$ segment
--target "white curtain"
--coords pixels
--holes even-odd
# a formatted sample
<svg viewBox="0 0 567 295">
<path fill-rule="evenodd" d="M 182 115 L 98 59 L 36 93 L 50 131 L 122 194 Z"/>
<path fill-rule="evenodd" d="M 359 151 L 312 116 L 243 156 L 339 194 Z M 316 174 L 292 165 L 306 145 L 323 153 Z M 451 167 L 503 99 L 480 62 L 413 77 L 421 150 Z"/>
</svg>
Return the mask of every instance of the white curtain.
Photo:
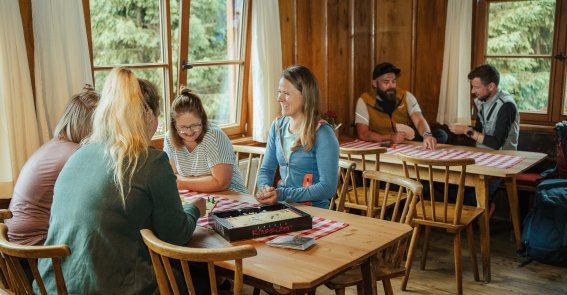
<svg viewBox="0 0 567 295">
<path fill-rule="evenodd" d="M 471 112 L 470 89 L 469 82 L 467 76 L 471 68 L 471 40 L 472 18 L 472 1 L 452 0 L 448 0 L 447 16 L 443 65 L 437 121 L 442 124 L 457 123 L 471 125 Z"/>
<path fill-rule="evenodd" d="M 253 118 L 252 135 L 254 140 L 262 142 L 266 142 L 272 120 L 277 116 L 279 110 L 279 105 L 276 99 L 276 93 L 280 76 L 282 69 L 282 57 L 279 15 L 279 5 L 277 0 L 252 1 L 252 34 L 251 57 L 253 85 Z"/>
<path fill-rule="evenodd" d="M 92 84 L 91 67 L 82 4 L 82 0 L 32 0 L 33 25 L 34 33 L 36 100 L 39 117 L 47 122 L 42 131 L 44 135 L 43 142 L 52 137 L 53 129 L 54 129 L 70 97 L 81 90 L 85 83 Z"/>
<path fill-rule="evenodd" d="M 25 42 L 18 0 L 1 0 L 0 5 L 0 60 L 0 193 L 0 198 L 11 198 L 15 182 L 21 169 L 30 155 L 40 146 L 40 139 L 35 108 Z"/>
</svg>

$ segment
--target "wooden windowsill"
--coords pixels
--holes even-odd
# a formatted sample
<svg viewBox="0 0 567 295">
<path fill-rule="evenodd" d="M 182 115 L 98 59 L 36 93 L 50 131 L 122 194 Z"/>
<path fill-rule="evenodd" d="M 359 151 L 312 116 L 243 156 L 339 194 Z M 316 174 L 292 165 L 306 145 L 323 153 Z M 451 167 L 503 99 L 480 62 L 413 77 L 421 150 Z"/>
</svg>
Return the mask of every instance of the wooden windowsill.
<svg viewBox="0 0 567 295">
<path fill-rule="evenodd" d="M 261 146 L 265 147 L 266 144 L 264 143 L 253 140 L 252 137 L 240 137 L 236 138 L 231 138 L 231 143 L 234 145 L 240 145 L 257 146 Z"/>
<path fill-rule="evenodd" d="M 539 125 L 529 124 L 520 124 L 520 131 L 525 132 L 533 132 L 550 133 L 554 133 L 554 126 Z"/>
</svg>

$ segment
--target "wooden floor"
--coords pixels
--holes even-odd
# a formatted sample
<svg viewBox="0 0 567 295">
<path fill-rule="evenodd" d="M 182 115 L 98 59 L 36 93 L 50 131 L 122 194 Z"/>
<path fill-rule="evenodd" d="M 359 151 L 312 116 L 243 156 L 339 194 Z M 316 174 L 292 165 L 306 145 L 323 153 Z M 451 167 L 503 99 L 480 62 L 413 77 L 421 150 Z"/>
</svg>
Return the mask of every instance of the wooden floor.
<svg viewBox="0 0 567 295">
<path fill-rule="evenodd" d="M 470 259 L 466 242 L 466 235 L 463 234 L 463 286 L 465 294 L 567 294 L 567 268 L 556 267 L 535 262 L 529 264 L 523 267 L 518 266 L 525 259 L 516 257 L 511 224 L 506 221 L 492 219 L 491 223 L 492 261 L 492 281 L 488 284 L 481 282 L 475 282 L 472 273 Z M 454 276 L 454 267 L 451 236 L 440 231 L 432 231 L 431 242 L 426 269 L 422 272 L 419 268 L 420 250 L 416 253 L 407 291 L 401 291 L 400 287 L 401 279 L 394 279 L 392 282 L 395 294 L 456 294 L 456 287 Z M 318 288 L 316 294 L 323 295 L 335 293 L 323 286 Z M 347 289 L 346 294 L 357 294 L 355 288 Z M 252 289 L 246 287 L 243 294 L 252 294 Z M 384 294 L 381 283 L 378 287 L 379 294 Z M 479 244 L 478 230 L 475 239 L 477 245 Z M 480 254 L 477 247 L 477 254 L 480 268 Z M 482 279 L 482 268 L 480 274 Z"/>
</svg>

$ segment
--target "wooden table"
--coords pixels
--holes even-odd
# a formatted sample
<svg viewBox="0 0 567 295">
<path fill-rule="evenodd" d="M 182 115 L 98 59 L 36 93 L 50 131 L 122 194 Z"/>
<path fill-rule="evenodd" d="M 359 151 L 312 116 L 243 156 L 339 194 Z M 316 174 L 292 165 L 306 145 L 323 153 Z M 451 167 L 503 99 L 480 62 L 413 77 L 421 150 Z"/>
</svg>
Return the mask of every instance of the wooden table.
<svg viewBox="0 0 567 295">
<path fill-rule="evenodd" d="M 284 294 L 290 294 L 310 292 L 336 275 L 362 262 L 365 285 L 365 290 L 372 290 L 371 294 L 376 294 L 376 282 L 371 278 L 369 258 L 390 245 L 411 234 L 412 228 L 407 225 L 355 215 L 344 213 L 298 204 L 293 204 L 299 209 L 312 215 L 348 223 L 347 227 L 323 237 L 317 240 L 314 246 L 305 251 L 294 250 L 270 247 L 265 244 L 251 240 L 235 242 L 231 245 L 251 244 L 256 247 L 258 255 L 254 257 L 244 259 L 243 264 L 244 279 L 246 284 Z M 230 244 L 214 231 L 206 228 L 198 227 L 188 246 L 205 248 L 226 247 Z M 214 193 L 224 197 L 254 202 L 254 198 L 248 195 L 231 192 Z M 219 262 L 218 266 L 230 270 L 234 270 L 234 262 Z"/>
<path fill-rule="evenodd" d="M 494 177 L 504 178 L 506 185 L 508 198 L 516 243 L 516 247 L 520 248 L 521 238 L 516 176 L 545 159 L 548 155 L 541 153 L 520 151 L 500 150 L 493 150 L 464 146 L 456 146 L 444 144 L 438 144 L 437 149 L 449 148 L 487 153 L 512 155 L 519 156 L 524 158 L 521 162 L 507 169 L 502 169 L 477 165 L 472 165 L 467 168 L 467 175 L 465 181 L 466 186 L 474 187 L 476 191 L 478 206 L 485 209 L 485 213 L 481 220 L 481 252 L 482 256 L 484 280 L 488 283 L 491 279 L 490 266 L 490 238 L 488 193 L 488 188 L 489 180 Z M 394 154 L 380 154 L 380 170 L 394 174 L 403 175 L 402 163 Z M 421 142 L 414 142 L 408 141 L 403 144 L 423 145 Z M 457 180 L 456 173 L 451 178 L 455 184 Z M 368 157 L 367 160 L 376 160 L 372 157 Z M 440 173 L 438 177 L 442 179 L 443 175 Z"/>
</svg>

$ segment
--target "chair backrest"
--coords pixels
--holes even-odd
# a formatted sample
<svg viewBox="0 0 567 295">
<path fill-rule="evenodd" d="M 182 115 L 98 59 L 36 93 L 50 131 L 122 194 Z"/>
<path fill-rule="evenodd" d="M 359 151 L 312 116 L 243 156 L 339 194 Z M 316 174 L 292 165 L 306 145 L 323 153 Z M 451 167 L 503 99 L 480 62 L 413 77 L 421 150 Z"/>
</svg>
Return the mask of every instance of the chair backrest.
<svg viewBox="0 0 567 295">
<path fill-rule="evenodd" d="M 344 205 L 349 188 L 352 175 L 355 170 L 356 166 L 355 162 L 343 159 L 339 159 L 338 166 L 338 176 L 337 189 L 335 194 L 331 200 L 329 210 L 335 210 L 340 212 L 344 212 Z"/>
<path fill-rule="evenodd" d="M 195 294 L 195 286 L 189 268 L 189 262 L 202 262 L 207 263 L 211 294 L 218 294 L 214 262 L 231 260 L 235 260 L 234 277 L 234 294 L 242 294 L 243 290 L 243 268 L 242 259 L 257 255 L 256 249 L 250 245 L 243 245 L 225 248 L 214 248 L 210 249 L 202 248 L 193 248 L 174 245 L 163 241 L 156 237 L 152 231 L 148 229 L 142 229 L 141 234 L 146 245 L 148 247 L 157 281 L 160 294 L 179 294 L 179 287 L 177 284 L 170 261 L 172 259 L 179 260 L 181 264 L 184 278 L 187 288 L 191 294 Z"/>
<path fill-rule="evenodd" d="M 397 153 L 397 157 L 402 160 L 405 176 L 413 178 L 420 182 L 428 181 L 430 198 L 426 201 L 422 194 L 419 198 L 420 204 L 416 210 L 420 210 L 422 218 L 434 222 L 447 223 L 449 214 L 452 214 L 453 225 L 460 224 L 463 205 L 466 172 L 467 166 L 475 164 L 475 160 L 470 158 L 456 159 L 429 159 L 417 158 Z M 457 194 L 454 206 L 449 204 L 450 183 L 457 183 Z M 436 202 L 435 193 L 435 183 L 439 183 L 443 185 L 443 200 Z M 435 205 L 441 203 L 442 206 Z M 453 208 L 451 213 L 449 208 Z M 441 209 L 439 213 L 437 209 Z"/>
<path fill-rule="evenodd" d="M 16 244 L 9 242 L 7 238 L 7 228 L 5 224 L 0 224 L 0 252 L 4 257 L 8 275 L 9 284 L 16 294 L 34 294 L 32 288 L 31 283 L 28 279 L 22 267 L 21 262 L 24 258 L 27 261 L 41 294 L 47 294 L 43 281 L 39 273 L 37 262 L 38 258 L 51 258 L 53 269 L 53 273 L 55 278 L 58 294 L 67 294 L 67 291 L 61 265 L 61 258 L 68 256 L 72 253 L 67 245 L 41 246 L 28 246 Z"/>
<path fill-rule="evenodd" d="M 346 148 L 340 147 L 340 153 L 341 157 L 345 157 L 351 161 L 360 162 L 360 165 L 356 164 L 361 171 L 372 170 L 379 171 L 380 154 L 384 153 L 388 150 L 384 147 L 364 149 Z M 368 182 L 363 180 L 360 188 L 357 186 L 357 182 L 355 178 L 355 174 L 351 173 L 351 181 L 352 188 L 351 193 L 348 194 L 344 206 L 359 209 L 365 210 L 372 207 L 367 203 L 368 189 Z M 371 155 L 375 158 L 374 165 L 369 164 Z M 378 204 L 374 204 L 374 207 L 378 207 Z M 368 166 L 373 166 L 372 168 Z"/>
<path fill-rule="evenodd" d="M 423 186 L 418 181 L 384 172 L 367 170 L 363 172 L 363 178 L 369 180 L 371 194 L 375 199 L 379 199 L 378 194 L 382 195 L 380 198 L 382 202 L 379 217 L 379 219 L 411 225 L 416 201 L 422 193 Z M 408 236 L 380 252 L 377 257 L 379 265 L 386 265 L 395 269 L 401 267 L 410 237 Z M 386 204 L 393 204 L 393 206 L 386 206 Z"/>
<path fill-rule="evenodd" d="M 0 222 L 2 222 L 2 224 L 5 219 L 9 219 L 12 218 L 12 212 L 10 210 L 6 209 L 0 209 Z"/>
<path fill-rule="evenodd" d="M 0 282 L 2 285 L 2 287 L 0 287 L 0 290 L 5 291 L 11 292 L 14 288 L 11 285 L 11 281 L 8 280 L 8 272 L 6 262 L 3 256 L 1 254 L 0 256 Z M 5 219 L 13 218 L 12 217 L 12 212 L 7 209 L 0 209 L 0 223 L 3 223 Z"/>
<path fill-rule="evenodd" d="M 379 219 L 406 224 L 411 224 L 414 207 L 417 197 L 421 196 L 423 187 L 421 183 L 409 178 L 384 172 L 367 170 L 363 172 L 363 178 L 369 181 L 369 189 L 374 198 L 378 200 L 378 194 L 382 195 L 380 198 L 382 202 Z M 386 206 L 387 203 L 392 203 L 394 206 Z"/>
<path fill-rule="evenodd" d="M 238 145 L 234 145 L 233 148 L 235 152 L 236 156 L 236 164 L 245 180 L 245 184 L 250 192 L 255 195 L 257 191 L 257 179 L 259 171 L 259 167 L 261 166 L 265 152 L 265 147 L 250 146 Z"/>
</svg>

